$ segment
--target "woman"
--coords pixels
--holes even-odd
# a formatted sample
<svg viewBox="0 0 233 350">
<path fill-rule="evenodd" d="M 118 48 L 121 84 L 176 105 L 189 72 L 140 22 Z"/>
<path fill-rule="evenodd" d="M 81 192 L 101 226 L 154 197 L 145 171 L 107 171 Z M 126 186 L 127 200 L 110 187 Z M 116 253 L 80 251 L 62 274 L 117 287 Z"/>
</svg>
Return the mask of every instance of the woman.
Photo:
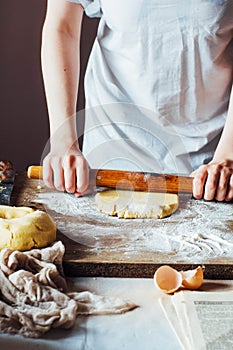
<svg viewBox="0 0 233 350">
<path fill-rule="evenodd" d="M 88 173 L 89 165 L 94 168 L 100 167 L 176 173 L 193 173 L 193 196 L 198 199 L 229 201 L 233 199 L 233 97 L 231 97 L 233 70 L 233 5 L 231 0 L 197 0 L 188 2 L 180 0 L 117 0 L 48 0 L 47 13 L 43 29 L 42 44 L 42 65 L 47 102 L 50 121 L 51 149 L 44 161 L 44 180 L 46 184 L 59 190 L 65 190 L 78 196 L 86 193 L 88 186 Z M 79 149 L 75 115 L 78 90 L 81 24 L 84 8 L 88 16 L 101 16 L 96 38 L 88 64 L 85 81 L 86 107 L 86 116 L 83 154 Z"/>
</svg>

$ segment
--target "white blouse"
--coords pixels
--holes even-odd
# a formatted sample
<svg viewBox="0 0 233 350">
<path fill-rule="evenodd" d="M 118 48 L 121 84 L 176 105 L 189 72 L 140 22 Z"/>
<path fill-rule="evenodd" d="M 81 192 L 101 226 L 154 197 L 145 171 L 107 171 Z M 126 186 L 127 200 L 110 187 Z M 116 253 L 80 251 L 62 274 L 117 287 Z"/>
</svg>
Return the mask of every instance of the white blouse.
<svg viewBox="0 0 233 350">
<path fill-rule="evenodd" d="M 76 0 L 70 1 L 82 4 L 88 16 L 101 17 L 96 38 L 89 60 L 85 78 L 86 116 L 83 152 L 92 168 L 102 168 L 125 169 L 186 174 L 212 158 L 215 149 L 225 122 L 233 79 L 233 0 Z"/>
</svg>

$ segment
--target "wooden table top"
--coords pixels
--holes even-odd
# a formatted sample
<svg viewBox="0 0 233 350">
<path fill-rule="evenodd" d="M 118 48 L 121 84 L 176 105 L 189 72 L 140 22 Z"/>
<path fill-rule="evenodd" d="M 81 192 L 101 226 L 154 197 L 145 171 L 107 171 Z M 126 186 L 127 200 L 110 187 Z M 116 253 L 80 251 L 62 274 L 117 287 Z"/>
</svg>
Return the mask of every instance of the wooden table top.
<svg viewBox="0 0 233 350">
<path fill-rule="evenodd" d="M 228 243 L 225 237 L 230 237 L 233 232 L 233 219 L 231 215 L 232 203 L 209 203 L 193 200 L 189 198 L 182 201 L 179 213 L 165 220 L 147 219 L 133 221 L 115 218 L 105 218 L 103 214 L 95 215 L 93 196 L 87 199 L 77 200 L 77 215 L 70 212 L 70 204 L 75 200 L 72 195 L 57 193 L 44 187 L 41 180 L 28 179 L 25 173 L 17 174 L 11 202 L 12 205 L 21 206 L 28 206 L 47 211 L 54 219 L 57 224 L 57 239 L 62 241 L 66 248 L 64 259 L 64 269 L 67 276 L 86 276 L 151 278 L 158 267 L 164 264 L 168 264 L 179 270 L 191 269 L 200 265 L 205 265 L 205 278 L 214 279 L 233 279 L 233 241 Z M 213 235 L 211 230 L 205 231 L 205 227 L 208 223 L 203 215 L 199 215 L 204 209 L 214 217 L 216 212 L 216 223 L 213 227 L 219 228 L 219 237 L 218 232 Z M 192 247 L 187 253 L 180 242 L 176 249 L 175 240 L 181 227 L 184 232 L 184 241 L 186 245 L 190 244 L 198 251 L 192 253 Z M 168 247 L 163 249 L 163 241 L 159 250 L 153 249 L 152 241 L 160 239 L 164 231 L 164 246 Z M 214 242 L 208 244 L 208 231 L 212 236 L 216 236 L 222 253 L 216 248 L 218 243 Z M 60 201 L 64 202 L 63 210 L 56 210 L 55 202 Z M 203 232 L 196 236 L 195 225 L 203 227 Z M 169 243 L 167 233 L 171 232 L 172 248 L 169 252 Z M 185 227 L 194 229 L 192 234 L 185 231 Z M 200 250 L 196 242 L 200 238 L 201 240 Z M 189 206 L 194 206 L 191 211 Z M 82 204 L 82 208 L 78 207 Z M 190 238 L 187 240 L 188 234 Z"/>
</svg>

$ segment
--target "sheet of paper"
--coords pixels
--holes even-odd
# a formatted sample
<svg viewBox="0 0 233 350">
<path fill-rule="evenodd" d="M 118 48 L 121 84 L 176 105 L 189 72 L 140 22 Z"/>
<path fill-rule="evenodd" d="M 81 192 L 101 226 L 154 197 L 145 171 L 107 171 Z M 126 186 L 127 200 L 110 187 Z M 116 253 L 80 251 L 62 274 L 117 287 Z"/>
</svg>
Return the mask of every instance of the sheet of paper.
<svg viewBox="0 0 233 350">
<path fill-rule="evenodd" d="M 184 331 L 183 330 L 183 325 L 179 317 L 179 316 L 170 296 L 164 296 L 159 299 L 159 301 L 160 305 L 163 310 L 166 317 L 171 327 L 180 343 L 181 347 L 182 345 L 183 350 L 189 350 L 189 340 Z"/>
<path fill-rule="evenodd" d="M 224 292 L 220 293 L 212 292 L 202 293 L 195 292 L 197 293 L 184 293 L 184 300 L 186 307 L 187 318 L 189 323 L 188 327 L 189 327 L 193 345 L 195 349 L 199 350 L 218 349 L 231 349 L 233 346 L 233 292 Z"/>
<path fill-rule="evenodd" d="M 194 291 L 181 291 L 176 293 L 172 296 L 165 296 L 160 298 L 160 304 L 170 324 L 177 336 L 184 349 L 209 350 L 229 349 L 233 348 L 233 290 L 229 291 L 212 291 L 206 292 L 202 291 L 198 292 Z"/>
</svg>

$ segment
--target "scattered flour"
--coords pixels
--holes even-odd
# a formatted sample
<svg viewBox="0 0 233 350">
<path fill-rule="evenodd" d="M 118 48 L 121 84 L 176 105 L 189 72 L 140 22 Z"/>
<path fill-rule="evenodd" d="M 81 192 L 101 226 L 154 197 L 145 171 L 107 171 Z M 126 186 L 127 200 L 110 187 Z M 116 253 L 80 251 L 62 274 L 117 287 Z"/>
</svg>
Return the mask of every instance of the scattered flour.
<svg viewBox="0 0 233 350">
<path fill-rule="evenodd" d="M 34 201 L 43 204 L 47 211 L 54 219 L 57 223 L 58 228 L 63 234 L 77 242 L 86 246 L 93 251 L 103 249 L 107 246 L 109 250 L 123 251 L 127 260 L 127 256 L 137 256 L 138 252 L 155 252 L 154 260 L 156 263 L 156 253 L 164 256 L 167 262 L 178 262 L 183 261 L 195 263 L 202 262 L 215 262 L 222 258 L 232 261 L 233 257 L 233 212 L 231 203 L 220 203 L 200 201 L 194 200 L 187 196 L 180 197 L 180 205 L 178 211 L 168 218 L 160 219 L 121 219 L 114 217 L 109 217 L 97 211 L 94 200 L 94 194 L 85 197 L 77 198 L 70 194 L 57 192 L 49 192 L 45 193 L 39 193 Z"/>
</svg>

